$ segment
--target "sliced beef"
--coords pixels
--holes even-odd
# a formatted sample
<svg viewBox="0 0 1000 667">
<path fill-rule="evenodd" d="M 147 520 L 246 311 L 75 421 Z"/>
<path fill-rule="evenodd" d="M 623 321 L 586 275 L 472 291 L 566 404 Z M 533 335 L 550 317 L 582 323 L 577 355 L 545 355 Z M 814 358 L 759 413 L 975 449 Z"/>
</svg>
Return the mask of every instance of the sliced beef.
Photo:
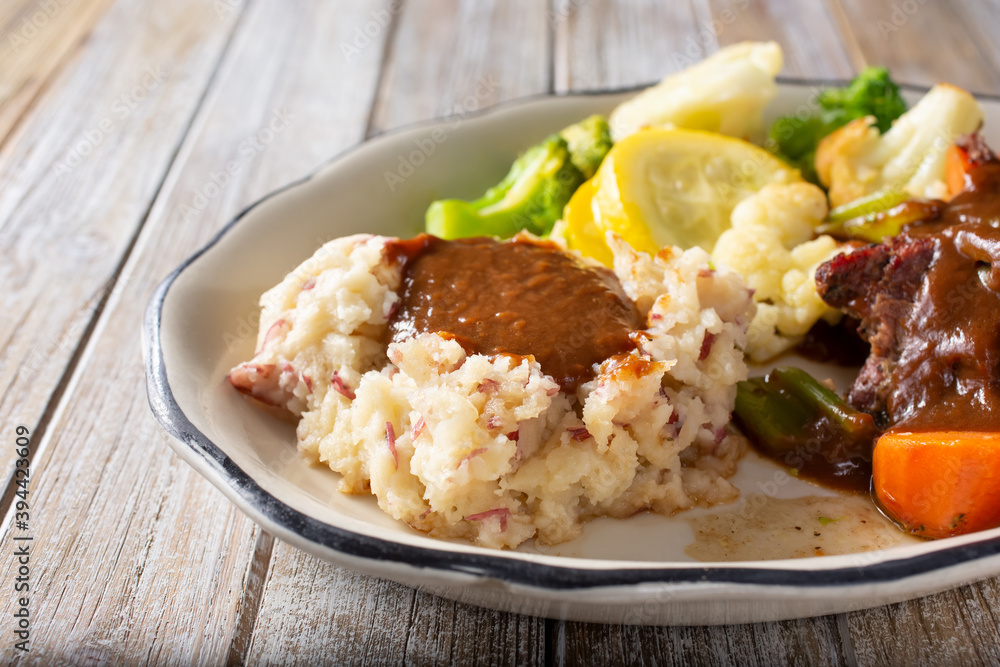
<svg viewBox="0 0 1000 667">
<path fill-rule="evenodd" d="M 977 135 L 961 139 L 958 149 L 963 155 L 964 188 L 946 203 L 941 203 L 937 215 L 907 225 L 902 233 L 878 245 L 871 245 L 838 256 L 820 267 L 816 273 L 818 292 L 826 302 L 861 320 L 859 332 L 870 343 L 871 353 L 849 393 L 848 400 L 856 407 L 874 415 L 881 426 L 903 427 L 922 431 L 949 430 L 1000 432 L 1000 162 Z"/>
<path fill-rule="evenodd" d="M 848 401 L 857 408 L 875 415 L 885 414 L 891 388 L 890 377 L 905 345 L 904 324 L 910 313 L 926 272 L 934 257 L 935 243 L 934 238 L 912 238 L 902 234 L 883 244 L 866 246 L 837 256 L 819 267 L 816 274 L 818 292 L 826 302 L 860 321 L 859 333 L 871 346 L 871 352 L 849 393 Z"/>
</svg>

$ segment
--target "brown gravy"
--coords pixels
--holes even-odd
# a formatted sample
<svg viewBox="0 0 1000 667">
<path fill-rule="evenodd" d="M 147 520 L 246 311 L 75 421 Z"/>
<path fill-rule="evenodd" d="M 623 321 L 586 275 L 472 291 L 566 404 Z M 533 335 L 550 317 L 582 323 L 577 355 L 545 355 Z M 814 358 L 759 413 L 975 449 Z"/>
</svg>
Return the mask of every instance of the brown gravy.
<svg viewBox="0 0 1000 667">
<path fill-rule="evenodd" d="M 807 480 L 828 488 L 855 494 L 867 494 L 870 490 L 872 474 L 871 452 L 877 433 L 872 425 L 871 439 L 860 442 L 852 442 L 826 416 L 820 416 L 807 426 L 803 434 L 804 444 L 787 452 L 778 454 L 767 448 L 756 446 L 756 450 L 775 461 L 788 467 L 797 478 Z"/>
<path fill-rule="evenodd" d="M 894 390 L 887 405 L 892 424 L 914 430 L 1000 430 L 1000 229 L 981 222 L 956 223 L 942 220 L 942 228 L 935 232 L 930 224 L 907 231 L 912 236 L 930 236 L 936 241 L 936 252 L 912 311 L 904 326 L 909 341 L 893 372 Z"/>
<path fill-rule="evenodd" d="M 987 159 L 966 174 L 965 190 L 947 202 L 933 201 L 934 217 L 907 226 L 901 236 L 933 240 L 933 256 L 908 314 L 902 318 L 892 336 L 903 345 L 890 373 L 884 426 L 907 431 L 1000 431 L 1000 162 L 990 154 Z M 806 457 L 800 448 L 787 452 L 764 443 L 754 443 L 758 451 L 796 470 L 800 476 L 840 490 L 866 491 L 871 472 L 870 457 L 846 449 L 822 415 L 812 415 L 802 433 L 804 441 L 825 443 Z M 801 352 L 820 352 L 829 361 L 829 347 L 836 349 L 843 341 L 828 345 L 824 329 L 817 329 L 817 335 Z M 879 434 L 873 430 L 872 443 Z"/>
<path fill-rule="evenodd" d="M 684 549 L 688 555 L 702 561 L 740 561 L 811 557 L 875 551 L 906 544 L 917 544 L 921 541 L 901 531 L 880 513 L 868 499 L 862 496 L 775 498 L 764 494 L 749 494 L 734 504 L 685 518 L 694 531 L 695 541 Z"/>
<path fill-rule="evenodd" d="M 980 165 L 967 175 L 967 189 L 957 195 L 944 207 L 940 219 L 908 227 L 905 232 L 912 237 L 932 237 L 936 244 L 935 254 L 903 334 L 910 340 L 893 373 L 896 386 L 888 406 L 892 424 L 911 430 L 1000 430 L 1000 162 L 992 161 Z"/>
<path fill-rule="evenodd" d="M 994 226 L 1000 225 L 1000 162 L 988 161 L 978 165 L 965 176 L 965 190 L 957 194 L 947 203 L 942 219 L 943 224 L 976 223 Z"/>
<path fill-rule="evenodd" d="M 607 269 L 586 265 L 549 242 L 518 239 L 504 243 L 486 237 L 447 241 L 423 234 L 412 240 L 397 242 L 389 251 L 397 260 L 405 262 L 401 303 L 390 319 L 389 336 L 396 342 L 424 332 L 445 332 L 452 335 L 469 354 L 534 356 L 545 373 L 553 377 L 563 390 L 572 393 L 580 384 L 594 378 L 593 365 L 635 347 L 629 333 L 644 326 L 634 305 L 623 292 L 617 278 Z"/>
<path fill-rule="evenodd" d="M 792 476 L 845 492 L 863 494 L 869 492 L 872 472 L 871 451 L 879 432 L 871 416 L 860 412 L 850 416 L 831 414 L 814 401 L 800 399 L 801 395 L 779 371 L 749 381 L 749 390 L 753 396 L 780 396 L 783 414 L 770 420 L 782 425 L 772 437 L 761 437 L 742 422 L 739 410 L 735 415 L 736 424 L 740 426 L 757 452 L 787 468 Z M 770 410 L 779 406 L 772 404 Z"/>
</svg>

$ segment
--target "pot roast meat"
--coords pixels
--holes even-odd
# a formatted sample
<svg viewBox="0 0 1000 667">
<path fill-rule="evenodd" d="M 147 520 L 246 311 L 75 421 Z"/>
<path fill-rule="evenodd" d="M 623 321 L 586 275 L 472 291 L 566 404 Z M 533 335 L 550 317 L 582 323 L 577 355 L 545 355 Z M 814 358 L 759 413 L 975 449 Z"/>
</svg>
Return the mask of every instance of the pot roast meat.
<svg viewBox="0 0 1000 667">
<path fill-rule="evenodd" d="M 892 371 L 906 344 L 904 323 L 910 314 L 928 268 L 933 260 L 935 245 L 933 239 L 898 236 L 883 244 L 867 246 L 846 254 L 840 254 L 818 268 L 816 274 L 817 288 L 822 299 L 860 321 L 859 333 L 871 346 L 871 351 L 848 395 L 848 400 L 855 408 L 874 415 L 881 415 L 886 412 L 888 396 L 892 390 L 891 381 Z"/>
<path fill-rule="evenodd" d="M 879 244 L 866 246 L 840 255 L 817 268 L 817 291 L 827 303 L 860 320 L 859 334 L 870 343 L 871 351 L 847 397 L 852 406 L 874 415 L 880 427 L 902 427 L 917 431 L 945 430 L 1000 431 L 1000 161 L 973 136 L 962 143 L 974 158 L 974 167 L 966 175 L 966 188 L 941 208 L 938 217 L 907 226 L 902 233 Z"/>
</svg>

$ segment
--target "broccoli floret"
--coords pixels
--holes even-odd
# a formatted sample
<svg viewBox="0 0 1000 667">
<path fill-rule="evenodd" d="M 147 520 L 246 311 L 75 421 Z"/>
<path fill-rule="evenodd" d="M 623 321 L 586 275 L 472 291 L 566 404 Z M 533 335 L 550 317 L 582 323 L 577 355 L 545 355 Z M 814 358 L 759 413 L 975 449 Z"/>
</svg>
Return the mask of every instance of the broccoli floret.
<svg viewBox="0 0 1000 667">
<path fill-rule="evenodd" d="M 801 119 L 796 116 L 789 116 L 778 118 L 770 130 L 768 147 L 779 157 L 792 166 L 798 169 L 806 180 L 819 185 L 819 179 L 814 166 L 816 149 L 821 139 L 832 130 L 827 128 L 819 115 Z"/>
<path fill-rule="evenodd" d="M 907 108 L 898 88 L 890 78 L 887 69 L 883 67 L 867 67 L 846 87 L 826 90 L 819 94 L 819 102 L 823 110 L 823 120 L 827 125 L 836 124 L 835 129 L 855 119 L 870 115 L 874 116 L 880 133 L 886 132 L 891 126 L 893 121 L 903 114 Z"/>
<path fill-rule="evenodd" d="M 565 128 L 560 134 L 567 141 L 570 153 L 570 158 L 573 164 L 583 175 L 586 180 L 592 178 L 613 144 L 607 119 L 599 115 L 593 115 L 578 123 Z"/>
<path fill-rule="evenodd" d="M 892 82 L 886 69 L 882 67 L 867 67 L 847 87 L 824 90 L 818 97 L 820 112 L 804 119 L 796 115 L 782 117 L 776 120 L 770 131 L 769 147 L 780 157 L 801 171 L 804 178 L 816 184 L 820 183 L 815 167 L 815 153 L 820 141 L 829 134 L 853 120 L 867 116 L 874 116 L 876 126 L 880 132 L 886 132 L 895 120 L 906 111 L 906 105 L 900 94 L 898 87 Z"/>
<path fill-rule="evenodd" d="M 524 229 L 538 235 L 547 235 L 577 188 L 594 174 L 612 145 L 608 123 L 603 116 L 594 115 L 551 136 L 527 151 L 516 160 L 503 180 L 475 201 L 445 200 L 433 202 L 426 213 L 426 231 L 445 239 L 485 235 L 507 238 Z"/>
<path fill-rule="evenodd" d="M 547 235 L 574 192 L 584 180 L 583 174 L 573 163 L 568 142 L 557 133 L 527 151 L 516 160 L 505 178 L 476 201 L 444 200 L 433 202 L 426 212 L 426 230 L 433 235 L 447 239 L 475 236 L 495 236 L 505 238 L 525 229 L 537 235 Z"/>
</svg>

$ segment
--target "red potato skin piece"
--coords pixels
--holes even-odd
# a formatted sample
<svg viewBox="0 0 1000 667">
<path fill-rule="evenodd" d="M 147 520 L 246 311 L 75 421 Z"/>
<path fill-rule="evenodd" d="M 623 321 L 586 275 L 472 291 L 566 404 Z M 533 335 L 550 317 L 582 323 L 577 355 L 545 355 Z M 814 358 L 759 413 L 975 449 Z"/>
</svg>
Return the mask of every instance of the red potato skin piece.
<svg viewBox="0 0 1000 667">
<path fill-rule="evenodd" d="M 472 521 L 479 522 L 494 517 L 498 518 L 501 531 L 506 531 L 508 521 L 511 515 L 510 509 L 505 508 L 496 508 L 464 517 L 465 521 Z"/>
</svg>

